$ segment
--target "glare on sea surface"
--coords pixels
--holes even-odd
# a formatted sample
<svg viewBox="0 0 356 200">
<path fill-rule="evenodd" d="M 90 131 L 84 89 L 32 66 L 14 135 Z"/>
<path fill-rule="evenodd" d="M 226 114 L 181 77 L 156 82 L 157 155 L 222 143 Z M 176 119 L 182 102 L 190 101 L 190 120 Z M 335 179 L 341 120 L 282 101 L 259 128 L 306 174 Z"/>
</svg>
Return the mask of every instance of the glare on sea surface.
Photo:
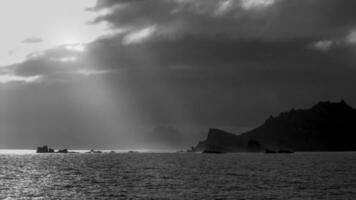
<svg viewBox="0 0 356 200">
<path fill-rule="evenodd" d="M 0 154 L 11 154 L 18 155 L 33 154 L 35 153 L 35 150 L 27 149 L 0 149 Z"/>
</svg>

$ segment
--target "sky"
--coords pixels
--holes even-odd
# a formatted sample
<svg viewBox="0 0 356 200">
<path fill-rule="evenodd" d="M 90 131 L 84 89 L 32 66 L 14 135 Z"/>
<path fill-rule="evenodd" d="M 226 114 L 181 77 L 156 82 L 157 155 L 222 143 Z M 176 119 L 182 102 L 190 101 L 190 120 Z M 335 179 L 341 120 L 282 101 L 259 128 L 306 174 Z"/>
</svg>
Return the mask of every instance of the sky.
<svg viewBox="0 0 356 200">
<path fill-rule="evenodd" d="M 339 101 L 343 99 L 352 106 L 356 108 L 356 13 L 353 9 L 356 5 L 355 0 L 170 0 L 25 0 L 0 1 L 0 148 L 32 148 L 44 144 L 59 148 L 88 149 L 92 148 L 109 149 L 175 149 L 186 148 L 205 138 L 209 127 L 220 128 L 238 134 L 262 124 L 268 117 L 293 108 L 307 108 L 320 101 Z"/>
</svg>

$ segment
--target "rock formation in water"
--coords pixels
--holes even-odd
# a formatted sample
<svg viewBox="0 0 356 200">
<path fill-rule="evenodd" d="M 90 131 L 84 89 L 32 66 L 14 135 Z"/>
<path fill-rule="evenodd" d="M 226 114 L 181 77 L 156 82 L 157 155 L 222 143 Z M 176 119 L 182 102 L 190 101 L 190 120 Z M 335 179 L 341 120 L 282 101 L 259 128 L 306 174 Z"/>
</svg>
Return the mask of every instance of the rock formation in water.
<svg viewBox="0 0 356 200">
<path fill-rule="evenodd" d="M 356 110 L 349 106 L 343 101 L 337 103 L 325 102 L 321 102 L 309 109 L 304 110 L 300 109 L 282 113 L 275 117 L 271 117 L 264 122 L 264 124 L 250 131 L 237 135 L 216 129 L 210 129 L 206 140 L 199 142 L 193 151 L 207 151 L 211 150 L 215 151 L 234 152 L 250 152 L 263 151 L 267 149 L 272 152 L 283 153 L 290 153 L 293 151 L 356 151 Z"/>
<path fill-rule="evenodd" d="M 96 154 L 100 154 L 103 152 L 101 151 L 92 149 L 89 151 L 85 153 L 89 153 Z"/>
<path fill-rule="evenodd" d="M 69 149 L 63 149 L 55 151 L 55 150 L 51 148 L 46 145 L 38 147 L 37 148 L 36 153 L 74 153 L 76 152 L 71 152 L 67 150 Z"/>
<path fill-rule="evenodd" d="M 36 152 L 39 153 L 54 153 L 54 149 L 50 148 L 46 145 L 45 145 L 41 147 L 37 147 L 37 148 Z"/>
<path fill-rule="evenodd" d="M 68 153 L 68 149 L 61 149 L 62 150 L 59 150 L 55 153 Z"/>
</svg>

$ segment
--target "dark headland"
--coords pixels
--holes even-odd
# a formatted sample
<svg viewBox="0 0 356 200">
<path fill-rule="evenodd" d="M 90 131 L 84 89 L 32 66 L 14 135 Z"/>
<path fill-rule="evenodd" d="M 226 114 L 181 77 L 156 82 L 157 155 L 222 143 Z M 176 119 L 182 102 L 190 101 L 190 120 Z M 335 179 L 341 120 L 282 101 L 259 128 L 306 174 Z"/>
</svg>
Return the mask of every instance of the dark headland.
<svg viewBox="0 0 356 200">
<path fill-rule="evenodd" d="M 271 116 L 260 126 L 250 131 L 237 135 L 218 129 L 211 129 L 209 130 L 207 139 L 198 143 L 192 150 L 196 152 L 265 152 L 288 153 L 294 151 L 356 151 L 356 110 L 348 105 L 345 101 L 335 103 L 331 102 L 320 102 L 309 109 L 293 109 L 288 112 L 283 112 L 275 117 Z"/>
</svg>

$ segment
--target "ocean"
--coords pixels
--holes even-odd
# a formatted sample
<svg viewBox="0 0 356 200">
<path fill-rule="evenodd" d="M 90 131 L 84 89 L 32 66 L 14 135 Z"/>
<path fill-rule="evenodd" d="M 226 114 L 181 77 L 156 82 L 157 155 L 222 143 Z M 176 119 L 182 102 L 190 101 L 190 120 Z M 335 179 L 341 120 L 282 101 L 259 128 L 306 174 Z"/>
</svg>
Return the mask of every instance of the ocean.
<svg viewBox="0 0 356 200">
<path fill-rule="evenodd" d="M 356 152 L 295 153 L 291 154 L 237 153 L 225 154 L 171 153 L 135 153 L 91 154 L 29 154 L 23 153 L 0 153 L 0 199 L 141 199 L 284 199 L 316 199 L 343 199 L 356 199 Z"/>
</svg>

